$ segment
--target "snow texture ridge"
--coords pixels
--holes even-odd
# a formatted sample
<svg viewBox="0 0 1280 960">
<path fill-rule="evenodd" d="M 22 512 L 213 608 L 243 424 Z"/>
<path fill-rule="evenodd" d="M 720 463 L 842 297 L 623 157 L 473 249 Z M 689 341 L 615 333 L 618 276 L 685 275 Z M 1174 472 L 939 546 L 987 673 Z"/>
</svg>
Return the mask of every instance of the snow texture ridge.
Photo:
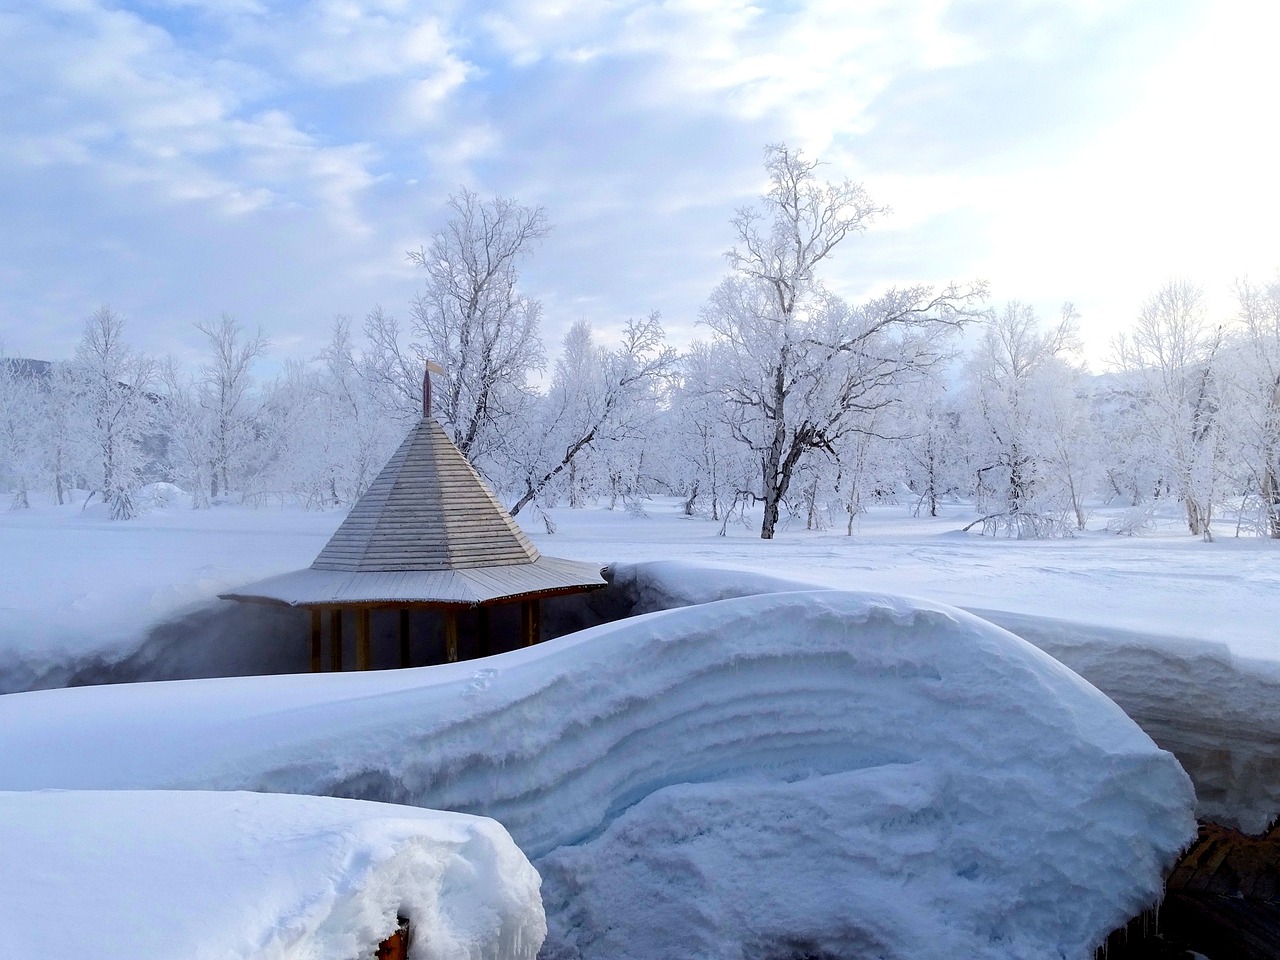
<svg viewBox="0 0 1280 960">
<path fill-rule="evenodd" d="M 543 874 L 549 932 L 543 955 L 556 958 L 879 956 L 909 958 L 1087 958 L 1105 934 L 1159 897 L 1163 872 L 1194 833 L 1192 787 L 1177 763 L 1097 690 L 1031 645 L 977 618 L 945 606 L 877 595 L 815 590 L 727 600 L 613 623 L 486 661 L 387 673 L 253 678 L 44 691 L 0 697 L 0 786 L 237 788 L 352 796 L 483 814 L 501 821 Z"/>
<path fill-rule="evenodd" d="M 500 825 L 484 818 L 349 800 L 233 792 L 145 791 L 39 791 L 0 794 L 0 950 L 10 960 L 48 956 L 52 944 L 59 955 L 111 960 L 174 957 L 208 960 L 348 960 L 368 956 L 397 928 L 397 915 L 408 916 L 413 928 L 410 960 L 533 960 L 546 932 L 537 874 Z"/>
<path fill-rule="evenodd" d="M 968 611 L 1030 642 L 1083 677 L 1116 702 L 1156 743 L 1176 756 L 1196 787 L 1198 817 L 1258 835 L 1280 815 L 1280 668 L 1275 661 L 1265 661 L 1239 654 L 1220 641 L 1168 636 L 1023 613 L 968 607 Z M 612 588 L 571 608 L 573 620 L 580 628 L 609 619 L 710 602 L 724 598 L 811 589 L 812 585 L 745 571 L 721 570 L 675 560 L 634 564 L 613 564 L 608 571 Z"/>
<path fill-rule="evenodd" d="M 1280 813 L 1280 673 L 1274 662 L 1263 662 L 1236 655 L 1221 642 L 1157 636 L 1129 630 L 1100 627 L 1025 614 L 978 610 L 977 614 L 1031 642 L 1090 681 L 1122 707 L 1159 745 L 1176 755 L 1196 787 L 1199 817 L 1252 834 L 1261 834 Z"/>
</svg>

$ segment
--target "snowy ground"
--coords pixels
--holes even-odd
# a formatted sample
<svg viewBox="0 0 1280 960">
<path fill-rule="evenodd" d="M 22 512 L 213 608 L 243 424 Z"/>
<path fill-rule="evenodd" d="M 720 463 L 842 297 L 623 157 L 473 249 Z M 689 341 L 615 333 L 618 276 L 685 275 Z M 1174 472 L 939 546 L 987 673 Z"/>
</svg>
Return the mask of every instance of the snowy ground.
<svg viewBox="0 0 1280 960">
<path fill-rule="evenodd" d="M 1175 515 L 1147 536 L 1123 537 L 1103 532 L 1109 514 L 1101 507 L 1090 531 L 1072 540 L 1032 542 L 989 539 L 959 531 L 973 516 L 965 506 L 948 506 L 941 518 L 914 518 L 908 506 L 882 506 L 861 519 L 852 538 L 837 530 L 810 533 L 794 522 L 773 541 L 760 541 L 754 527 L 734 523 L 721 538 L 719 523 L 682 517 L 674 500 L 646 503 L 647 518 L 601 509 L 551 511 L 558 531 L 549 536 L 534 518 L 520 518 L 542 550 L 556 555 L 607 563 L 678 559 L 828 586 L 916 595 L 971 609 L 1041 646 L 1111 696 L 1163 746 L 1175 752 L 1195 781 L 1203 815 L 1256 833 L 1280 811 L 1280 603 L 1278 543 L 1232 536 L 1230 523 L 1220 523 L 1218 542 L 1207 544 L 1183 534 Z M 210 676 L 303 669 L 298 619 L 271 608 L 228 604 L 213 599 L 220 590 L 308 564 L 342 519 L 342 513 L 229 507 L 194 512 L 178 504 L 127 523 L 111 523 L 96 510 L 71 507 L 0 513 L 0 552 L 7 575 L 0 578 L 0 692 L 112 680 Z M 756 592 L 739 584 L 725 595 Z"/>
<path fill-rule="evenodd" d="M 1019 638 L 955 609 L 874 595 L 822 590 L 710 602 L 607 624 L 484 661 L 396 671 L 111 685 L 0 696 L 0 789 L 113 788 L 246 789 L 360 797 L 483 814 L 501 821 L 542 874 L 549 933 L 543 957 L 587 960 L 695 956 L 709 960 L 872 955 L 905 960 L 1088 958 L 1107 933 L 1160 895 L 1162 873 L 1194 832 L 1192 787 L 1177 763 L 1097 690 Z"/>
<path fill-rule="evenodd" d="M 973 517 L 971 509 L 956 504 L 937 519 L 911 517 L 909 506 L 878 507 L 860 521 L 852 538 L 837 530 L 806 532 L 801 522 L 785 527 L 774 541 L 759 540 L 756 527 L 733 523 L 721 538 L 719 522 L 682 517 L 674 500 L 646 503 L 647 518 L 601 509 L 551 511 L 558 532 L 548 536 L 534 517 L 519 518 L 541 550 L 554 555 L 604 563 L 680 559 L 757 571 L 844 589 L 868 589 L 913 594 L 961 606 L 1032 615 L 1142 633 L 1220 643 L 1237 659 L 1280 662 L 1280 586 L 1279 543 L 1253 538 L 1231 539 L 1228 523 L 1212 545 L 1181 534 L 1174 519 L 1149 536 L 1120 537 L 1100 531 L 1108 516 L 1100 510 L 1093 530 L 1072 540 L 1030 542 L 992 539 L 958 532 Z M 227 588 L 310 563 L 343 518 L 343 513 L 230 507 L 194 512 L 179 505 L 116 524 L 94 509 L 40 507 L 28 511 L 0 512 L 0 555 L 6 575 L 0 579 L 0 609 L 6 620 L 0 636 L 0 682 L 21 663 L 32 673 L 96 655 L 119 658 L 134 650 L 151 625 L 183 614 Z"/>
</svg>

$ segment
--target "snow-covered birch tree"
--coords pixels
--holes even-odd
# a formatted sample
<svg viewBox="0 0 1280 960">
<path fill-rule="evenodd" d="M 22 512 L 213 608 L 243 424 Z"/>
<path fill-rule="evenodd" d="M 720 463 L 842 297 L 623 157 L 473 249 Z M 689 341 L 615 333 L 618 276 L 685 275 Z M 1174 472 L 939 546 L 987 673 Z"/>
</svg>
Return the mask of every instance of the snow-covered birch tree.
<svg viewBox="0 0 1280 960">
<path fill-rule="evenodd" d="M 903 436 L 900 452 L 905 479 L 916 499 L 914 510 L 916 517 L 924 510 L 931 517 L 937 517 L 940 500 L 960 488 L 959 465 L 962 460 L 959 416 L 941 378 L 929 376 L 918 378 L 911 402 L 904 404 L 899 421 Z"/>
<path fill-rule="evenodd" d="M 867 413 L 895 401 L 894 388 L 905 373 L 928 368 L 944 359 L 949 332 L 977 314 L 976 304 L 986 295 L 985 284 L 951 285 L 940 291 L 924 285 L 895 289 L 860 307 L 851 307 L 824 289 L 816 272 L 848 235 L 862 232 L 885 208 L 874 205 L 861 184 L 824 182 L 817 177 L 818 163 L 781 144 L 765 149 L 770 186 L 757 207 L 744 208 L 731 220 L 736 244 L 726 255 L 732 270 L 713 293 L 700 318 L 725 348 L 726 366 L 721 384 L 726 402 L 741 408 L 737 437 L 758 456 L 763 514 L 760 537 L 771 540 L 797 467 L 809 452 L 832 449 Z"/>
<path fill-rule="evenodd" d="M 624 441 L 638 443 L 645 427 L 655 414 L 655 406 L 647 402 L 672 373 L 677 354 L 667 346 L 657 312 L 642 320 L 628 320 L 619 346 L 611 350 L 595 347 L 588 324 L 575 325 L 565 339 L 571 348 L 557 366 L 551 387 L 543 401 L 539 425 L 508 449 L 508 456 L 516 468 L 516 480 L 521 493 L 511 512 L 514 516 L 583 458 L 607 443 Z"/>
<path fill-rule="evenodd" d="M 74 452 L 76 441 L 76 428 L 78 423 L 76 382 L 73 362 L 57 361 L 50 364 L 45 385 L 45 401 L 40 424 L 40 475 L 52 488 L 54 501 L 59 507 L 67 501 L 69 490 L 77 478 Z"/>
<path fill-rule="evenodd" d="M 45 405 L 45 395 L 25 361 L 5 356 L 0 348 L 0 482 L 7 485 L 11 494 L 10 509 L 27 509 L 30 505 L 30 488 L 39 471 L 41 422 Z"/>
<path fill-rule="evenodd" d="M 726 407 L 719 385 L 724 365 L 720 356 L 722 347 L 696 340 L 680 359 L 678 376 L 671 395 L 671 432 L 661 440 L 667 451 L 673 485 L 684 499 L 684 513 L 688 516 L 703 514 L 716 521 L 753 488 L 756 472 L 750 451 L 736 441 L 730 419 L 737 411 Z"/>
<path fill-rule="evenodd" d="M 985 511 L 984 529 L 1025 538 L 1068 533 L 1063 517 L 1072 513 L 1078 527 L 1084 522 L 1078 465 L 1071 439 L 1058 435 L 1080 423 L 1068 410 L 1075 398 L 1072 372 L 1064 358 L 1079 347 L 1076 312 L 1070 304 L 1064 305 L 1058 323 L 1045 327 L 1030 305 L 1014 301 L 989 320 L 983 337 L 967 366 L 979 509 Z"/>
<path fill-rule="evenodd" d="M 211 420 L 203 403 L 199 384 L 170 357 L 158 366 L 158 378 L 162 396 L 158 409 L 157 425 L 167 438 L 166 452 L 168 469 L 172 478 L 189 492 L 193 509 L 210 508 L 210 474 L 213 462 L 212 450 Z"/>
<path fill-rule="evenodd" d="M 1272 539 L 1280 539 L 1280 281 L 1280 277 L 1260 286 L 1243 279 L 1235 287 L 1241 328 L 1230 377 L 1235 388 L 1231 421 L 1248 479 L 1259 498 L 1265 534 Z"/>
<path fill-rule="evenodd" d="M 238 475 L 247 451 L 255 439 L 256 404 L 252 392 L 253 385 L 252 368 L 255 361 L 263 356 L 267 347 L 267 340 L 261 329 L 251 337 L 233 317 L 223 314 L 218 321 L 196 324 L 197 328 L 207 339 L 209 355 L 199 372 L 200 400 L 207 412 L 210 462 L 208 474 L 210 499 L 229 492 L 234 478 L 237 482 L 242 478 Z"/>
<path fill-rule="evenodd" d="M 130 519 L 138 512 L 134 500 L 147 460 L 142 441 L 154 422 L 156 404 L 148 392 L 153 384 L 155 366 L 152 360 L 132 350 L 124 341 L 124 319 L 104 306 L 88 319 L 73 362 L 73 378 L 78 401 L 76 430 L 86 462 L 86 474 L 95 485 L 94 491 L 108 506 L 111 519 Z"/>
<path fill-rule="evenodd" d="M 1145 302 L 1132 330 L 1115 338 L 1114 356 L 1117 366 L 1132 375 L 1140 396 L 1134 411 L 1148 434 L 1161 438 L 1153 447 L 1163 473 L 1161 479 L 1183 504 L 1190 534 L 1210 539 L 1213 510 L 1221 482 L 1218 355 L 1223 339 L 1223 329 L 1208 324 L 1202 289 L 1186 280 L 1170 280 Z"/>
<path fill-rule="evenodd" d="M 538 330 L 542 305 L 519 292 L 519 267 L 550 229 L 544 210 L 501 197 L 485 200 L 465 188 L 448 200 L 453 215 L 434 235 L 427 246 L 408 253 L 409 260 L 427 271 L 426 287 L 411 305 L 413 345 L 418 360 L 433 359 L 445 367 L 433 399 L 435 413 L 458 447 L 474 463 L 483 460 L 500 446 L 502 435 L 518 420 L 530 398 L 528 375 L 544 366 L 544 353 Z"/>
</svg>

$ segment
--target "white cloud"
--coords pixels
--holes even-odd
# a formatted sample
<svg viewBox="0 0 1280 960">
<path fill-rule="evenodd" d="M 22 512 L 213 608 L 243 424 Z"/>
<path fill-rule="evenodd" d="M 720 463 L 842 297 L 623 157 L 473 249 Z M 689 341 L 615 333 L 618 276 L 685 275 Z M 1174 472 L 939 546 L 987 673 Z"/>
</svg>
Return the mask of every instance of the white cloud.
<svg viewBox="0 0 1280 960">
<path fill-rule="evenodd" d="M 761 188 L 760 150 L 767 141 L 784 140 L 828 161 L 827 175 L 860 177 L 895 212 L 834 262 L 833 284 L 853 294 L 895 280 L 989 277 L 999 299 L 1079 300 L 1087 316 L 1108 316 L 1168 274 L 1230 262 L 1257 275 L 1277 256 L 1264 227 L 1277 220 L 1267 97 L 1275 13 L 1230 0 L 1189 40 L 1184 23 L 1204 0 L 893 0 L 797 0 L 780 4 L 734 0 L 513 0 L 479 14 L 452 0 L 335 0 L 286 6 L 240 1 L 79 1 L 0 15 L 0 42 L 9 54 L 0 102 L 11 122 L 0 155 L 11 182 L 48 206 L 0 216 L 0 229 L 29 239 L 13 254 L 34 267 L 19 298 L 50 310 L 132 288 L 143 311 L 184 298 L 253 317 L 253 296 L 280 322 L 320 324 L 335 309 L 358 315 L 379 299 L 394 311 L 416 283 L 402 256 L 440 221 L 442 199 L 460 183 L 545 206 L 557 228 L 529 265 L 529 291 L 548 300 L 548 342 L 586 310 L 600 324 L 660 307 L 673 329 L 684 330 L 722 269 L 728 216 Z M 95 235 L 103 268 L 96 273 L 66 256 L 59 218 Z M 218 282 L 182 278 L 190 255 Z"/>
</svg>

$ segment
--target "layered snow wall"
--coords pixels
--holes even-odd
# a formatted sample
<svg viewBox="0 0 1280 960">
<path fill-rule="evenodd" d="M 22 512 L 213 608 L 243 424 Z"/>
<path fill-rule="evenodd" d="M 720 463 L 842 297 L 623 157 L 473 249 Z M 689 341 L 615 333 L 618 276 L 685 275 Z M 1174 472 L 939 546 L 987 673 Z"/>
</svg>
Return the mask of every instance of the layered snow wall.
<svg viewBox="0 0 1280 960">
<path fill-rule="evenodd" d="M 1262 833 L 1280 814 L 1280 664 L 1240 656 L 1222 642 L 1162 635 L 1071 620 L 972 607 L 969 611 L 1023 638 L 1061 662 L 1109 696 L 1160 745 L 1176 756 L 1196 786 L 1198 816 L 1252 834 Z M 613 565 L 608 570 L 612 588 L 599 594 L 559 602 L 561 619 L 578 627 L 649 612 L 706 603 L 728 598 L 807 589 L 810 585 L 751 572 L 672 561 Z"/>
<path fill-rule="evenodd" d="M 34 692 L 0 698 L 0 787 L 182 787 L 342 795 L 482 814 L 500 820 L 543 875 L 550 958 L 879 956 L 909 958 L 1087 958 L 1105 934 L 1160 896 L 1162 873 L 1194 833 L 1192 788 L 1181 768 L 1107 698 L 1055 661 L 1002 629 L 948 607 L 881 596 L 819 590 L 728 600 L 613 623 L 485 661 L 403 671 L 177 682 Z"/>
<path fill-rule="evenodd" d="M 0 792 L 0 953 L 11 960 L 55 956 L 118 960 L 183 957 L 192 960 L 343 960 L 371 957 L 380 942 L 396 930 L 398 914 L 410 919 L 412 960 L 533 960 L 546 932 L 537 874 L 500 825 L 488 819 L 352 800 L 243 793 L 136 791 Z"/>
</svg>

